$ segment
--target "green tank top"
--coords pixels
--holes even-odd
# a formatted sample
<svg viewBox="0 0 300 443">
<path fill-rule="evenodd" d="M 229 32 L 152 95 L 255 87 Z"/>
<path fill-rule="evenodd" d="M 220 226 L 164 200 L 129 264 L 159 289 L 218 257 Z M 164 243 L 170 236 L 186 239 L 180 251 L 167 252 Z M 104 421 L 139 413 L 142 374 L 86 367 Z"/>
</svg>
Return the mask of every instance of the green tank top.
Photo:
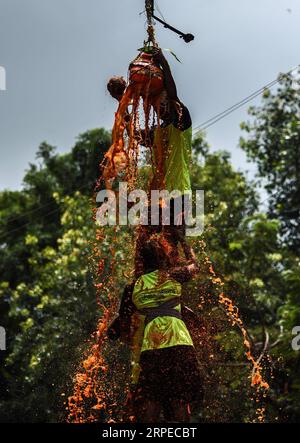
<svg viewBox="0 0 300 443">
<path fill-rule="evenodd" d="M 154 135 L 154 143 L 153 156 L 154 162 L 157 168 L 158 154 L 157 156 L 158 147 L 161 146 L 164 152 L 163 164 L 164 172 L 163 172 L 165 182 L 160 184 L 160 189 L 163 188 L 170 192 L 174 190 L 178 190 L 183 194 L 191 190 L 190 169 L 192 138 L 192 126 L 185 131 L 181 131 L 171 124 L 163 128 L 156 128 Z"/>
<path fill-rule="evenodd" d="M 144 313 L 147 308 L 158 308 L 163 304 L 173 299 L 175 300 L 174 309 L 180 314 L 181 309 L 179 297 L 181 296 L 182 286 L 175 280 L 169 278 L 159 283 L 159 271 L 157 270 L 141 276 L 135 284 L 132 298 L 134 304 L 138 310 Z M 191 337 L 183 320 L 174 316 L 162 314 L 158 316 L 146 323 L 141 344 L 141 352 L 148 350 L 158 349 L 180 345 L 194 346 Z"/>
</svg>

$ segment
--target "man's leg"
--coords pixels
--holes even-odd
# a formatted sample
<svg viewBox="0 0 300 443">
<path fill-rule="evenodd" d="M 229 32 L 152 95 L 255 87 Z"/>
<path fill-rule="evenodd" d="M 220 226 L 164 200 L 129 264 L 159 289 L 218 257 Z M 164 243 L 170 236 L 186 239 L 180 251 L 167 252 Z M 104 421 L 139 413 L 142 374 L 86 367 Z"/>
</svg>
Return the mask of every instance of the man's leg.
<svg viewBox="0 0 300 443">
<path fill-rule="evenodd" d="M 185 218 L 184 197 L 185 196 L 181 196 L 170 200 L 170 226 L 182 236 L 183 236 L 184 238 L 186 229 Z"/>
<path fill-rule="evenodd" d="M 171 410 L 170 412 L 169 419 L 171 423 L 189 423 L 190 421 L 190 410 L 189 405 L 186 401 L 182 400 L 174 399 L 169 402 Z"/>
<path fill-rule="evenodd" d="M 161 405 L 158 401 L 147 399 L 146 399 L 139 405 L 139 409 L 136 413 L 137 421 L 139 423 L 158 423 L 159 421 L 160 414 L 161 410 Z"/>
</svg>

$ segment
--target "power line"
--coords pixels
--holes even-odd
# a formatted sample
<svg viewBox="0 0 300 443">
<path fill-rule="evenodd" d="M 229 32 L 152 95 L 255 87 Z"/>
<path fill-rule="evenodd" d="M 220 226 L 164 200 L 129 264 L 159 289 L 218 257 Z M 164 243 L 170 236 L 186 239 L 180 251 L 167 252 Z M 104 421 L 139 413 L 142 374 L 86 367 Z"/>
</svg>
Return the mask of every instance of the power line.
<svg viewBox="0 0 300 443">
<path fill-rule="evenodd" d="M 155 0 L 155 7 L 163 20 L 166 22 L 166 20 L 159 7 L 157 2 Z"/>
<path fill-rule="evenodd" d="M 6 223 L 10 223 L 17 220 L 25 217 L 28 215 L 38 211 L 54 204 L 55 204 L 55 201 L 51 201 L 34 209 L 28 211 L 21 215 L 7 220 Z M 1 239 L 12 233 L 17 231 L 25 227 L 31 223 L 31 221 L 28 221 L 20 226 L 8 231 L 2 231 L 3 233 L 0 232 L 0 239 Z M 62 207 L 58 207 L 54 209 L 41 216 L 41 218 L 44 218 L 55 213 L 60 211 Z M 87 186 L 87 184 L 83 184 L 85 185 L 80 186 L 75 192 L 81 191 L 83 189 Z"/>
<path fill-rule="evenodd" d="M 292 73 L 300 67 L 300 65 L 296 66 L 284 74 L 280 74 L 277 79 L 275 79 L 243 99 L 221 112 L 210 118 L 194 128 L 194 135 L 199 132 L 205 130 L 211 126 L 215 124 L 229 115 L 263 93 L 263 92 L 272 87 L 280 81 L 284 75 L 288 75 Z"/>
<path fill-rule="evenodd" d="M 30 224 L 31 224 L 31 221 L 28 221 L 22 225 L 9 231 L 6 231 L 4 234 L 0 235 L 0 240 L 8 235 L 20 230 L 21 229 L 25 227 Z M 44 218 L 55 213 L 60 211 L 62 209 L 59 207 L 43 215 L 42 218 Z"/>
<path fill-rule="evenodd" d="M 203 130 L 214 124 L 228 115 L 238 109 L 252 100 L 258 96 L 262 93 L 268 88 L 275 85 L 278 81 L 273 81 L 269 83 L 269 84 L 242 100 L 228 108 L 205 121 L 199 125 L 194 129 L 197 133 L 199 130 Z"/>
<path fill-rule="evenodd" d="M 7 221 L 6 219 L 6 223 L 11 223 L 27 216 L 28 215 L 33 213 L 52 205 L 56 203 L 54 200 L 52 200 L 36 208 L 34 208 L 25 212 L 21 215 L 16 216 L 8 219 Z M 87 185 L 87 183 L 85 183 L 85 184 L 79 187 L 75 190 L 75 192 L 80 191 L 86 187 Z"/>
<path fill-rule="evenodd" d="M 11 223 L 18 220 L 23 218 L 30 214 L 31 214 L 54 204 L 55 202 L 56 201 L 52 201 L 45 204 L 31 210 L 27 211 L 23 214 L 15 217 L 9 218 L 11 219 L 6 220 L 6 223 Z"/>
</svg>

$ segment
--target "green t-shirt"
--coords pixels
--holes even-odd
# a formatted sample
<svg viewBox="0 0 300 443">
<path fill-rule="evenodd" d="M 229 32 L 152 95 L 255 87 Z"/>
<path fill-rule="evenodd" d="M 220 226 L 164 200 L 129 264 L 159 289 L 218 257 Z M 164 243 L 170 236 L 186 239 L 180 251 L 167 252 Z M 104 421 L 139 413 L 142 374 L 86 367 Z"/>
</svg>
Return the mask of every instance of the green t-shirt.
<svg viewBox="0 0 300 443">
<path fill-rule="evenodd" d="M 168 126 L 160 128 L 156 128 L 154 135 L 154 150 L 153 154 L 154 164 L 157 169 L 158 165 L 158 160 L 159 156 L 158 152 L 161 148 L 163 151 L 163 179 L 158 185 L 160 189 L 159 190 L 165 189 L 170 192 L 174 190 L 178 190 L 183 194 L 191 190 L 190 170 L 192 138 L 192 127 L 182 131 L 174 126 L 173 124 L 168 125 Z"/>
<path fill-rule="evenodd" d="M 158 316 L 149 322 L 145 328 L 141 348 L 141 352 L 148 350 L 157 349 L 180 345 L 186 345 L 193 346 L 193 342 L 185 324 L 180 318 L 169 316 Z M 170 277 L 159 283 L 159 270 L 146 274 L 142 275 L 135 284 L 132 299 L 134 304 L 138 310 L 157 307 L 167 301 L 181 296 L 182 287 L 180 283 Z M 181 310 L 180 302 L 174 309 L 180 312 Z"/>
</svg>

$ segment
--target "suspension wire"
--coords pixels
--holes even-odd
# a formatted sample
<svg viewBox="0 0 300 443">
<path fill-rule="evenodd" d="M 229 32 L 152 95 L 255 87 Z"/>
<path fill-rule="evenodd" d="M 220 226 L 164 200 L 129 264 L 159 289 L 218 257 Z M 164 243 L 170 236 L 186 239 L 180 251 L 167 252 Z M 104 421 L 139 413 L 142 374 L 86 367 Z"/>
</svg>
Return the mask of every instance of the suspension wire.
<svg viewBox="0 0 300 443">
<path fill-rule="evenodd" d="M 153 44 L 153 46 L 157 46 L 157 44 L 155 38 L 155 31 L 153 22 L 154 8 L 154 0 L 145 0 L 145 7 L 147 18 L 147 22 L 148 26 L 147 28 L 148 38 L 148 42 Z"/>
<path fill-rule="evenodd" d="M 166 22 L 166 20 L 159 7 L 157 2 L 155 0 L 154 5 L 155 3 L 155 7 L 163 20 Z"/>
<path fill-rule="evenodd" d="M 221 112 L 210 118 L 194 128 L 194 132 L 195 134 L 206 129 L 215 124 L 229 115 L 263 93 L 268 89 L 279 83 L 284 76 L 292 74 L 294 71 L 300 68 L 300 64 L 285 73 L 281 74 L 275 79 L 243 99 Z"/>
<path fill-rule="evenodd" d="M 154 7 L 154 0 L 145 0 L 145 10 L 146 10 L 148 26 L 151 26 L 153 21 Z"/>
</svg>

